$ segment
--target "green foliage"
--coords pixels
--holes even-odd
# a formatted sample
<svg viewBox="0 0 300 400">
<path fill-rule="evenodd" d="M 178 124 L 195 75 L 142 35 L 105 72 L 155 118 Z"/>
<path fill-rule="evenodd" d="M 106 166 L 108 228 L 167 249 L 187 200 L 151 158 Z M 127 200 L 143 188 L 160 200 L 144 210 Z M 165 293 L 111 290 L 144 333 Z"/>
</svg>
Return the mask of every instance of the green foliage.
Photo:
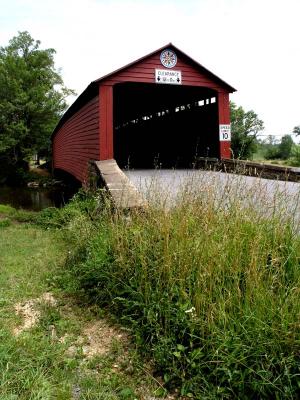
<svg viewBox="0 0 300 400">
<path fill-rule="evenodd" d="M 293 152 L 293 148 L 295 147 L 294 142 L 291 136 L 292 135 L 284 135 L 281 139 L 280 143 L 279 143 L 275 141 L 274 137 L 270 136 L 268 138 L 265 142 L 261 143 L 264 153 L 264 157 L 268 160 L 277 160 L 275 159 L 287 160 L 292 156 Z"/>
<path fill-rule="evenodd" d="M 99 315 L 98 308 L 81 307 L 61 290 L 56 290 L 53 286 L 56 276 L 62 268 L 66 255 L 72 248 L 72 243 L 67 239 L 69 230 L 75 231 L 84 239 L 74 223 L 66 224 L 63 230 L 53 229 L 46 230 L 32 224 L 12 224 L 4 230 L 0 229 L 0 285 L 1 289 L 0 302 L 0 400 L 14 399 L 31 400 L 51 399 L 64 400 L 79 398 L 89 400 L 109 400 L 141 398 L 146 393 L 155 395 L 155 386 L 149 372 L 147 377 L 141 367 L 146 368 L 134 350 L 130 348 L 129 343 L 116 340 L 117 344 L 107 354 L 86 359 L 81 347 L 88 342 L 76 342 L 88 327 L 99 324 Z M 29 302 L 29 313 L 35 300 L 48 293 L 50 288 L 57 304 L 35 303 L 40 314 L 35 326 L 25 330 L 16 337 L 13 333 L 15 328 L 23 325 L 23 315 L 16 315 L 15 308 L 17 303 Z M 8 206 L 0 206 L 0 213 L 14 214 L 15 210 Z M 82 211 L 82 216 L 86 215 L 85 207 L 87 203 L 83 200 L 79 207 Z M 69 347 L 73 345 L 74 353 L 70 352 Z M 85 228 L 90 227 L 86 221 Z M 106 322 L 106 326 L 112 326 Z"/>
<path fill-rule="evenodd" d="M 269 218 L 251 207 L 251 199 L 255 197 L 255 203 L 265 200 L 263 190 L 250 193 L 248 200 L 242 206 L 238 194 L 227 193 L 228 187 L 217 202 L 213 192 L 201 187 L 201 191 L 187 192 L 169 209 L 151 206 L 143 211 L 133 212 L 129 215 L 112 214 L 109 206 L 99 206 L 97 196 L 82 192 L 64 209 L 44 211 L 39 223 L 48 228 L 61 228 L 34 231 L 29 227 L 20 250 L 13 249 L 18 268 L 13 275 L 18 284 L 8 290 L 4 288 L 11 282 L 7 275 L 11 260 L 8 243 L 12 241 L 12 226 L 7 228 L 0 243 L 0 260 L 6 267 L 2 272 L 2 300 L 6 302 L 18 293 L 22 287 L 28 292 L 45 291 L 45 280 L 40 277 L 48 271 L 51 256 L 63 261 L 62 255 L 53 251 L 48 263 L 44 261 L 50 245 L 67 247 L 67 260 L 61 274 L 56 270 L 50 284 L 59 283 L 62 289 L 80 295 L 82 299 L 107 307 L 121 322 L 129 327 L 140 351 L 153 360 L 155 371 L 163 377 L 164 385 L 169 389 L 180 388 L 180 394 L 186 398 L 223 399 L 239 398 L 244 399 L 290 399 L 299 397 L 300 334 L 299 329 L 300 241 L 289 221 L 281 218 L 285 211 L 274 207 Z M 24 335 L 19 346 L 15 339 L 2 334 L 0 370 L 4 379 L 0 380 L 0 387 L 6 397 L 15 392 L 24 398 L 55 397 L 67 398 L 72 373 L 79 368 L 80 353 L 73 359 L 66 360 L 62 342 L 52 342 L 45 334 L 50 324 L 55 326 L 58 334 L 65 334 L 66 324 L 57 310 L 42 309 L 43 315 L 32 339 Z M 101 373 L 100 381 L 96 376 L 82 371 L 75 379 L 84 398 L 135 398 L 137 391 L 123 376 L 110 373 L 115 359 L 91 360 L 87 368 L 94 368 Z M 52 235 L 51 243 L 47 242 L 41 247 L 43 234 Z M 13 213 L 10 208 L 3 207 L 2 212 Z M 14 362 L 21 356 L 21 363 Z M 26 385 L 20 386 L 25 379 Z"/>
<path fill-rule="evenodd" d="M 260 120 L 255 112 L 251 110 L 246 112 L 241 106 L 237 107 L 236 103 L 230 102 L 231 124 L 232 135 L 231 146 L 232 151 L 235 158 L 239 158 L 244 159 L 251 158 L 256 149 L 257 140 L 256 138 L 258 133 L 264 129 L 264 125 L 262 120 Z"/>
<path fill-rule="evenodd" d="M 268 146 L 268 147 L 265 152 L 264 156 L 266 160 L 275 160 L 280 158 L 280 156 L 279 145 L 276 145 L 272 146 Z"/>
<path fill-rule="evenodd" d="M 67 284 L 73 281 L 79 293 L 103 306 L 107 306 L 125 324 L 130 326 L 140 349 L 154 360 L 157 372 L 163 376 L 168 388 L 180 387 L 182 396 L 211 399 L 241 398 L 245 399 L 258 398 L 298 398 L 300 389 L 298 375 L 300 340 L 298 325 L 300 306 L 299 294 L 300 274 L 299 266 L 300 240 L 294 235 L 290 225 L 275 218 L 264 218 L 251 207 L 242 208 L 238 198 L 232 198 L 227 208 L 217 207 L 213 196 L 204 190 L 193 197 L 186 196 L 175 206 L 168 210 L 152 207 L 143 212 L 132 213 L 128 219 L 121 215 L 112 216 L 109 212 L 102 212 L 96 224 L 98 228 L 85 237 L 84 251 L 71 254 L 67 261 Z M 74 235 L 78 234 L 77 229 L 72 231 Z"/>
<path fill-rule="evenodd" d="M 67 363 L 62 364 L 65 346 L 53 346 L 49 337 L 41 335 L 41 331 L 33 336 L 29 335 L 19 339 L 12 337 L 11 333 L 3 329 L 0 329 L 0 369 L 1 373 L 0 388 L 1 397 L 7 399 L 34 399 L 49 398 L 53 396 L 58 399 L 65 399 L 69 398 L 69 388 L 65 381 L 70 373 Z"/>
<path fill-rule="evenodd" d="M 39 213 L 37 217 L 36 222 L 37 223 L 45 228 L 61 228 L 68 225 L 70 223 L 74 223 L 74 221 L 82 219 L 86 219 L 91 222 L 95 219 L 98 212 L 98 199 L 97 195 L 92 195 L 88 192 L 83 189 L 81 189 L 71 200 L 66 206 L 60 209 L 54 207 L 50 207 L 43 210 Z"/>
<path fill-rule="evenodd" d="M 40 49 L 40 41 L 35 41 L 28 32 L 19 32 L 18 36 L 12 38 L 7 47 L 0 47 L 0 85 L 1 89 L 0 108 L 0 160 L 2 177 L 10 173 L 10 168 L 24 170 L 30 158 L 36 153 L 50 154 L 50 136 L 59 118 L 67 107 L 65 98 L 74 92 L 64 87 L 61 76 L 54 66 L 55 49 Z"/>
<path fill-rule="evenodd" d="M 292 165 L 300 167 L 300 145 L 294 145 L 292 149 Z"/>
<path fill-rule="evenodd" d="M 16 211 L 16 209 L 8 205 L 6 205 L 0 204 L 0 214 L 11 215 L 13 215 Z"/>
<path fill-rule="evenodd" d="M 0 219 L 0 229 L 3 228 L 5 228 L 11 225 L 11 223 L 10 219 L 6 218 L 2 219 Z"/>
<path fill-rule="evenodd" d="M 280 158 L 286 160 L 291 156 L 292 148 L 294 143 L 292 138 L 291 135 L 284 135 L 281 140 L 281 141 L 279 145 L 279 152 Z"/>
<path fill-rule="evenodd" d="M 5 218 L 11 221 L 24 222 L 33 223 L 31 222 L 36 222 L 37 218 L 37 213 L 30 211 L 20 209 L 18 210 L 8 205 L 6 205 L 0 204 L 0 213 L 8 218 Z"/>
<path fill-rule="evenodd" d="M 299 126 L 295 126 L 293 130 L 293 134 L 294 132 L 298 137 L 300 134 L 300 124 Z"/>
</svg>

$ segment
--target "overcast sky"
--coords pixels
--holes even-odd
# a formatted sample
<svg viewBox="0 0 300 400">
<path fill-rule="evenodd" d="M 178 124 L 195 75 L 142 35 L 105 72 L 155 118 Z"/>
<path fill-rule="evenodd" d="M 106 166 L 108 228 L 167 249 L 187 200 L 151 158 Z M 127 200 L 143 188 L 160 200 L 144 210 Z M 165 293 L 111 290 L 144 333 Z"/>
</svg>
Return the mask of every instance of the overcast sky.
<svg viewBox="0 0 300 400">
<path fill-rule="evenodd" d="M 41 0 L 0 0 L 0 46 L 5 46 L 17 32 L 27 30 L 33 38 L 41 40 L 41 48 L 56 48 L 56 67 L 60 67 L 65 84 L 80 94 L 90 82 L 170 42 L 175 45 L 238 90 L 230 99 L 247 110 L 253 109 L 265 123 L 264 135 L 283 135 L 292 132 L 293 127 L 300 124 L 300 0 Z"/>
</svg>

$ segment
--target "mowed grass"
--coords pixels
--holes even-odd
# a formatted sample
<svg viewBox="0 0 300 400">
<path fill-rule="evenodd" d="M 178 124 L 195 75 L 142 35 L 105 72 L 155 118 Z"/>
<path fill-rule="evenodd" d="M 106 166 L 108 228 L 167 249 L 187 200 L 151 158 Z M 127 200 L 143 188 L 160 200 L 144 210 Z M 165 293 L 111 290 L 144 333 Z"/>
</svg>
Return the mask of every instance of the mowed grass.
<svg viewBox="0 0 300 400">
<path fill-rule="evenodd" d="M 59 240 L 57 233 L 53 231 L 46 231 L 30 224 L 21 224 L 17 222 L 5 228 L 0 229 L 0 261 L 1 271 L 0 280 L 2 301 L 6 300 L 12 304 L 26 298 L 38 297 L 42 293 L 46 291 L 48 286 L 47 277 L 50 278 L 55 270 L 64 264 L 64 260 L 66 256 L 66 244 L 61 240 Z"/>
<path fill-rule="evenodd" d="M 82 306 L 65 294 L 62 287 L 58 288 L 55 282 L 65 263 L 66 257 L 72 249 L 72 244 L 68 243 L 67 235 L 59 229 L 45 229 L 33 223 L 21 223 L 14 217 L 21 214 L 6 206 L 0 206 L 1 220 L 8 220 L 8 224 L 0 225 L 0 400 L 75 399 L 141 399 L 141 393 L 153 393 L 157 388 L 150 373 L 145 376 L 145 368 L 128 341 L 121 341 L 116 337 L 112 337 L 103 354 L 87 357 L 83 351 L 83 346 L 90 346 L 90 338 L 84 333 L 85 327 L 96 326 L 101 320 L 109 333 L 111 324 L 107 319 L 103 319 L 103 312 L 97 307 Z M 32 326 L 16 334 L 15 329 L 23 326 L 26 315 L 17 314 L 16 305 L 28 307 L 30 311 L 38 312 L 38 318 Z M 22 212 L 22 219 L 36 221 L 38 215 Z M 56 300 L 53 304 L 41 300 L 47 292 Z"/>
<path fill-rule="evenodd" d="M 68 386 L 68 369 L 61 364 L 63 351 L 61 347 L 51 343 L 49 336 L 41 327 L 36 327 L 31 331 L 25 332 L 17 337 L 13 335 L 13 328 L 22 323 L 22 318 L 15 313 L 15 304 L 37 298 L 49 289 L 47 279 L 55 269 L 62 265 L 64 258 L 64 248 L 62 241 L 58 241 L 54 232 L 45 231 L 33 225 L 27 224 L 21 224 L 12 220 L 10 226 L 0 228 L 0 283 L 1 287 L 0 310 L 0 399 L 7 399 L 46 399 L 54 395 L 58 398 L 67 398 Z"/>
</svg>

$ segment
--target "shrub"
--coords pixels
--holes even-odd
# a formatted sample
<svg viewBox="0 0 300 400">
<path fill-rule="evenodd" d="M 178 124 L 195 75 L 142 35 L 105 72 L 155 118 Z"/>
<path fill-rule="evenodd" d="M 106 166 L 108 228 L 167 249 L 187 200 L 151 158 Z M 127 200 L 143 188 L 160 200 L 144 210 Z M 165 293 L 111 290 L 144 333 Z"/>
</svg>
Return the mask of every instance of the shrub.
<svg viewBox="0 0 300 400">
<path fill-rule="evenodd" d="M 5 228 L 11 225 L 11 221 L 7 218 L 3 218 L 5 219 L 0 219 L 0 229 L 3 228 Z"/>
<path fill-rule="evenodd" d="M 98 205 L 97 194 L 94 196 L 82 189 L 72 198 L 72 200 L 66 205 L 60 209 L 54 207 L 50 207 L 45 209 L 40 212 L 37 219 L 37 223 L 46 228 L 60 228 L 66 225 L 75 219 L 83 215 L 87 216 L 89 219 L 93 219 L 93 214 L 98 212 Z"/>
<path fill-rule="evenodd" d="M 279 150 L 279 145 L 275 144 L 276 145 L 269 145 L 266 150 L 265 154 L 265 158 L 268 160 L 272 160 L 277 159 L 281 157 L 280 148 Z"/>
<path fill-rule="evenodd" d="M 294 143 L 292 138 L 291 135 L 284 135 L 281 140 L 281 143 L 279 144 L 280 158 L 286 160 L 290 157 L 292 150 L 293 145 Z"/>
<path fill-rule="evenodd" d="M 0 204 L 0 214 L 6 215 L 8 220 L 9 219 L 20 222 L 35 222 L 37 217 L 37 213 L 35 212 L 19 209 L 18 210 L 8 205 L 6 205 Z"/>
<path fill-rule="evenodd" d="M 17 211 L 14 208 L 8 205 L 0 204 L 0 212 L 1 214 L 10 215 L 14 214 Z"/>
<path fill-rule="evenodd" d="M 294 166 L 300 166 L 300 146 L 298 145 L 294 145 L 292 149 L 292 160 L 291 164 Z"/>
</svg>

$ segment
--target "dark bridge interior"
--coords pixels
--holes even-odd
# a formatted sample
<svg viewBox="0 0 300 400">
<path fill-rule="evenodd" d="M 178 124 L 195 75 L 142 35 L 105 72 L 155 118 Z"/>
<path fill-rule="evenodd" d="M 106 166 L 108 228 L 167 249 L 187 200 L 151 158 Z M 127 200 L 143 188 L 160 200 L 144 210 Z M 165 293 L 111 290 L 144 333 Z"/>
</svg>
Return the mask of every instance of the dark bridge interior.
<svg viewBox="0 0 300 400">
<path fill-rule="evenodd" d="M 141 168 L 152 168 L 156 167 L 169 168 L 192 168 L 199 157 L 219 157 L 218 124 L 218 112 L 216 94 L 212 89 L 201 87 L 193 87 L 177 85 L 132 83 L 115 84 L 114 91 L 114 156 L 120 167 Z"/>
</svg>

